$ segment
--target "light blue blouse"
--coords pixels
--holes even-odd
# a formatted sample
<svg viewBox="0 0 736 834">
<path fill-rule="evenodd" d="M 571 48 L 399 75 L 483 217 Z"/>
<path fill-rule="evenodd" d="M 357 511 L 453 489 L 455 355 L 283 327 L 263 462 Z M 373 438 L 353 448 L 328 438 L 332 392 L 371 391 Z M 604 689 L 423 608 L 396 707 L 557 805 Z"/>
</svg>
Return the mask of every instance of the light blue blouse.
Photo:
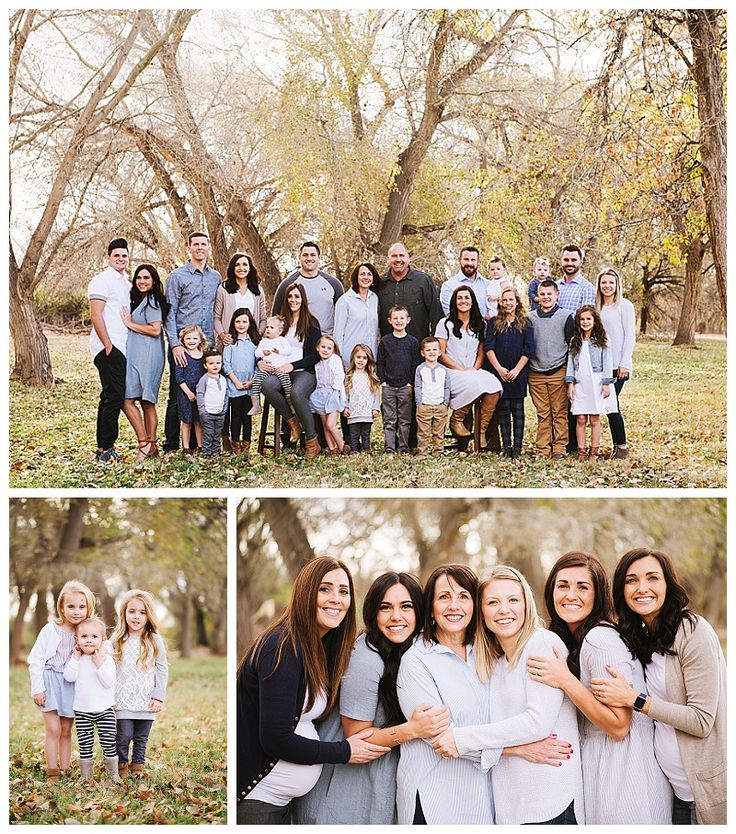
<svg viewBox="0 0 736 834">
<path fill-rule="evenodd" d="M 373 291 L 369 291 L 365 302 L 355 290 L 350 289 L 339 298 L 335 306 L 335 319 L 333 335 L 339 346 L 345 368 L 349 365 L 350 355 L 356 344 L 367 344 L 372 349 L 374 361 L 377 355 L 379 325 L 378 320 L 378 297 Z"/>
</svg>

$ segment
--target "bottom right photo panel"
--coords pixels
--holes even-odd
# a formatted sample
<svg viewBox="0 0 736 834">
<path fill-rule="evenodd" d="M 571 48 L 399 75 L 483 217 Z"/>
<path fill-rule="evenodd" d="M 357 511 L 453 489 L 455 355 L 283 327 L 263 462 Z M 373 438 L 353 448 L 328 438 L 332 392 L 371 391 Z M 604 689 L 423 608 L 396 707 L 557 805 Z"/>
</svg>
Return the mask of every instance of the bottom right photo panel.
<svg viewBox="0 0 736 834">
<path fill-rule="evenodd" d="M 284 497 L 248 498 L 239 504 L 237 527 L 237 823 L 242 824 L 632 824 L 726 824 L 726 500 L 719 498 L 531 498 L 471 496 L 350 498 L 333 493 L 325 498 Z"/>
</svg>

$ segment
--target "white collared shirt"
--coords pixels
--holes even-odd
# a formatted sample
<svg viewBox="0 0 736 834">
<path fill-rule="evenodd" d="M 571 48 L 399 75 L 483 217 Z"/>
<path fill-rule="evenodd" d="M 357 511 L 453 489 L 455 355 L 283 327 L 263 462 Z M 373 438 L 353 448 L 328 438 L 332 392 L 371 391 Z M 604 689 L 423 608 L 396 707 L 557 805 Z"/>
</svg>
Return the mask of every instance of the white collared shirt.
<svg viewBox="0 0 736 834">
<path fill-rule="evenodd" d="M 100 300 L 105 302 L 103 317 L 108 334 L 113 345 L 125 355 L 128 330 L 121 317 L 120 312 L 122 307 L 130 307 L 130 293 L 131 285 L 126 274 L 122 274 L 109 265 L 104 271 L 94 276 L 88 284 L 87 295 L 90 300 Z M 104 347 L 93 326 L 90 336 L 90 351 L 93 359 Z"/>
</svg>

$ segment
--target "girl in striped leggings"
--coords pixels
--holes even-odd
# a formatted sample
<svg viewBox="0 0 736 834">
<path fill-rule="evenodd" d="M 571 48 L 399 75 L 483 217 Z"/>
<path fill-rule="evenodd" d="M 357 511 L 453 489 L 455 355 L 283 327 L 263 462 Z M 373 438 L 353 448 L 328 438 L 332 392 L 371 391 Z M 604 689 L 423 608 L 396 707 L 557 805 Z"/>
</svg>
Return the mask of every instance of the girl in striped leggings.
<svg viewBox="0 0 736 834">
<path fill-rule="evenodd" d="M 104 623 L 99 618 L 87 618 L 76 627 L 76 644 L 64 670 L 64 679 L 75 684 L 73 708 L 80 755 L 80 777 L 84 782 L 92 778 L 94 761 L 93 754 L 94 730 L 96 726 L 99 741 L 104 753 L 105 768 L 113 781 L 119 781 L 116 742 L 116 721 L 114 709 L 116 672 L 113 658 L 102 647 L 107 633 Z"/>
</svg>

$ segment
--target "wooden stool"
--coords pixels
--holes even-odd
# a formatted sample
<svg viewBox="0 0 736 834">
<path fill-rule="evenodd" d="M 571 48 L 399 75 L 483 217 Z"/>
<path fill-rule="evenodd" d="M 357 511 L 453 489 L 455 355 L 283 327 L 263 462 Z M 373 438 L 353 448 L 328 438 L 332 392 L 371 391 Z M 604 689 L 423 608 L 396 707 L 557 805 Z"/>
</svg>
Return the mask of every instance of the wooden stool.
<svg viewBox="0 0 736 834">
<path fill-rule="evenodd" d="M 445 446 L 445 450 L 463 451 L 467 451 L 471 438 L 474 444 L 474 450 L 477 454 L 481 449 L 480 424 L 481 396 L 473 404 L 472 414 L 473 424 L 473 430 L 472 435 L 465 437 L 457 437 L 447 429 L 445 436 L 446 441 Z"/>
<path fill-rule="evenodd" d="M 257 449 L 259 454 L 263 455 L 265 449 L 272 449 L 274 456 L 279 456 L 281 449 L 281 418 L 279 412 L 273 408 L 274 418 L 273 430 L 268 431 L 268 420 L 271 407 L 264 396 L 261 418 Z M 267 442 L 267 438 L 272 438 L 272 442 Z"/>
</svg>

